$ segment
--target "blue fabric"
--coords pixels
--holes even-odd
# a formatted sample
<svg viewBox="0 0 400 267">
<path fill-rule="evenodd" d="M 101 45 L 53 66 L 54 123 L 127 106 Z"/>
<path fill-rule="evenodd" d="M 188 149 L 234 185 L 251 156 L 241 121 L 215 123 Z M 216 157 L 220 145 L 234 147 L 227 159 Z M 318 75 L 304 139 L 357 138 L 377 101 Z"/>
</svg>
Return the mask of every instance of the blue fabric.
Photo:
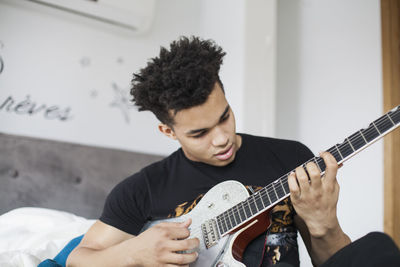
<svg viewBox="0 0 400 267">
<path fill-rule="evenodd" d="M 38 267 L 65 267 L 66 265 L 66 261 L 69 255 L 74 248 L 79 245 L 83 237 L 83 235 L 82 235 L 73 239 L 56 255 L 54 259 L 47 259 L 39 264 Z"/>
</svg>

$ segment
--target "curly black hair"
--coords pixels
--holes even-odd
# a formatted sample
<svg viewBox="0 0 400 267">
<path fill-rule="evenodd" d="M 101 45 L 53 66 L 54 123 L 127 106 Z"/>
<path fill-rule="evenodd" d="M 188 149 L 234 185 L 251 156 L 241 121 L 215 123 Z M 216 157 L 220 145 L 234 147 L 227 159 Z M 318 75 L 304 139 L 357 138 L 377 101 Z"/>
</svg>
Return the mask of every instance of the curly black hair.
<svg viewBox="0 0 400 267">
<path fill-rule="evenodd" d="M 203 104 L 207 99 L 217 81 L 223 87 L 218 74 L 224 57 L 226 53 L 212 40 L 204 40 L 198 37 L 191 37 L 183 37 L 171 43 L 169 51 L 165 47 L 161 47 L 159 56 L 149 60 L 146 67 L 140 69 L 138 73 L 133 74 L 131 93 L 135 105 L 139 107 L 139 111 L 150 110 L 163 123 L 173 127 L 174 121 L 174 116 L 178 111 Z"/>
</svg>

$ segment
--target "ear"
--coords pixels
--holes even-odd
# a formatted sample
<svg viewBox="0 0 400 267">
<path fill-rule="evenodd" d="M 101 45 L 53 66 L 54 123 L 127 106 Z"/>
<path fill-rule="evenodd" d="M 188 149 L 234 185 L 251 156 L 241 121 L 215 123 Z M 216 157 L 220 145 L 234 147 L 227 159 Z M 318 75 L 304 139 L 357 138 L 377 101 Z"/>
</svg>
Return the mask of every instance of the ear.
<svg viewBox="0 0 400 267">
<path fill-rule="evenodd" d="M 172 128 L 169 126 L 165 124 L 161 123 L 159 123 L 158 127 L 159 131 L 168 137 L 174 140 L 178 139 L 177 138 Z"/>
</svg>

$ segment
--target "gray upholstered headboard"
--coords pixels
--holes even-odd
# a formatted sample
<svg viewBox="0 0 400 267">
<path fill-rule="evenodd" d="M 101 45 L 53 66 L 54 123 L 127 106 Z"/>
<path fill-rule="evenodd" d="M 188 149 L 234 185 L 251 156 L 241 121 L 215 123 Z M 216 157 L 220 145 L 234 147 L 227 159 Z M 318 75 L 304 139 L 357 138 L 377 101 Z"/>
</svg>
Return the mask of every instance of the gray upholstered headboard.
<svg viewBox="0 0 400 267">
<path fill-rule="evenodd" d="M 74 144 L 10 135 L 0 133 L 0 214 L 19 207 L 32 206 L 56 209 L 65 211 L 89 218 L 94 219 L 100 216 L 106 196 L 116 183 L 150 163 L 160 160 L 161 156 L 151 155 L 104 148 L 85 146 Z"/>
</svg>

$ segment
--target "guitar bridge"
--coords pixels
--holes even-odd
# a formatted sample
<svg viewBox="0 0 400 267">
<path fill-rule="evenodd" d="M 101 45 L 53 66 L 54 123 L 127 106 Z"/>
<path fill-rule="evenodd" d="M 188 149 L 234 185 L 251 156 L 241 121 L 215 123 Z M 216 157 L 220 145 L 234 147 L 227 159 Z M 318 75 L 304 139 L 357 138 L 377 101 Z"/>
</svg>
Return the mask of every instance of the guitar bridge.
<svg viewBox="0 0 400 267">
<path fill-rule="evenodd" d="M 201 225 L 201 228 L 205 245 L 207 249 L 213 246 L 219 242 L 217 241 L 221 238 L 220 237 L 217 227 L 217 224 L 215 219 L 210 219 Z"/>
</svg>

